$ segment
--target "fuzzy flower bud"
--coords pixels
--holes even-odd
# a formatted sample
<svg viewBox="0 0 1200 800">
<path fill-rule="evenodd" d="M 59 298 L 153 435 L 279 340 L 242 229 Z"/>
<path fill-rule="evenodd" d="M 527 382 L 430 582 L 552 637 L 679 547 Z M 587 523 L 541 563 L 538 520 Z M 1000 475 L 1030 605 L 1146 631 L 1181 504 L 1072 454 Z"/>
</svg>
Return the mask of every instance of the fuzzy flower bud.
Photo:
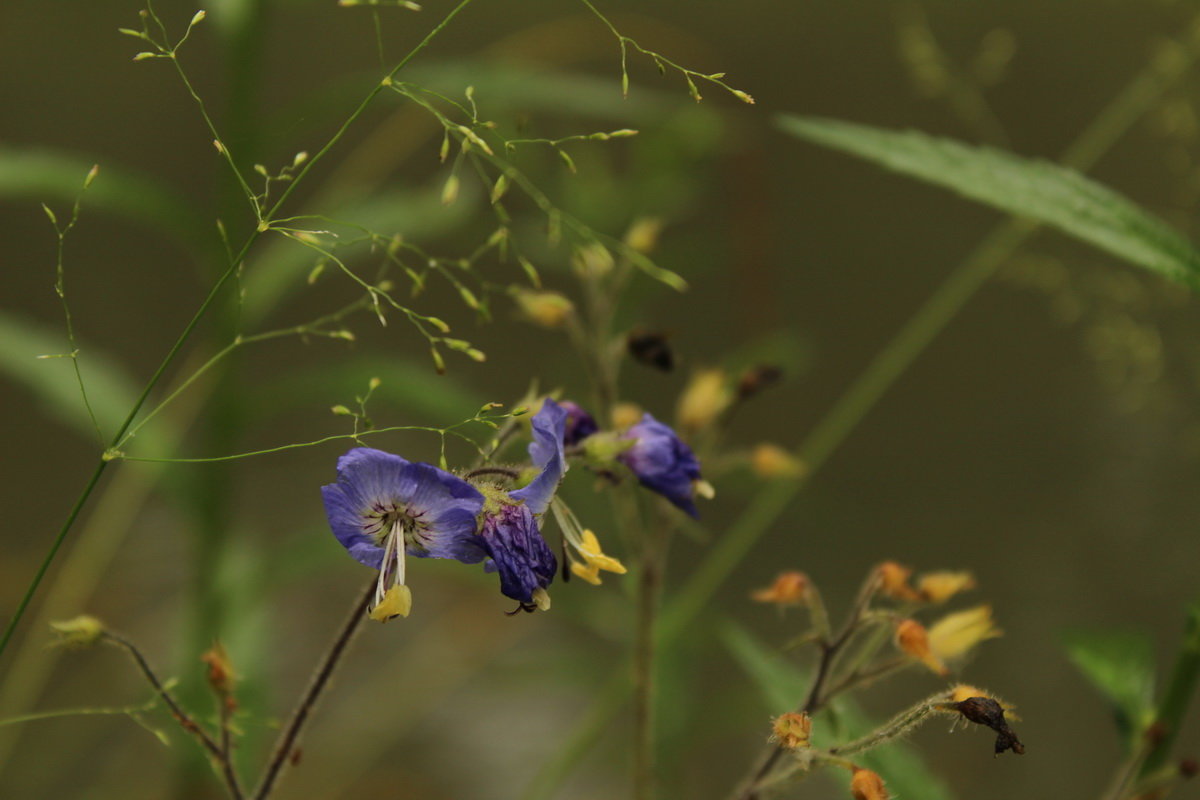
<svg viewBox="0 0 1200 800">
<path fill-rule="evenodd" d="M 885 787 L 881 776 L 873 771 L 854 766 L 853 775 L 850 786 L 851 794 L 855 800 L 889 800 L 890 796 Z"/>
<path fill-rule="evenodd" d="M 812 722 L 808 714 L 801 712 L 788 712 L 774 718 L 772 722 L 772 733 L 769 740 L 777 743 L 781 749 L 790 750 L 810 747 L 810 738 Z"/>
<path fill-rule="evenodd" d="M 787 571 L 779 574 L 773 583 L 768 587 L 754 591 L 750 596 L 755 602 L 772 603 L 781 607 L 802 605 L 807 602 L 810 590 L 809 578 L 805 573 L 797 571 Z"/>
<path fill-rule="evenodd" d="M 876 568 L 880 579 L 880 590 L 884 595 L 893 599 L 908 602 L 920 600 L 920 595 L 908 585 L 908 580 L 912 573 L 912 569 L 893 561 L 888 561 L 881 564 Z"/>
</svg>

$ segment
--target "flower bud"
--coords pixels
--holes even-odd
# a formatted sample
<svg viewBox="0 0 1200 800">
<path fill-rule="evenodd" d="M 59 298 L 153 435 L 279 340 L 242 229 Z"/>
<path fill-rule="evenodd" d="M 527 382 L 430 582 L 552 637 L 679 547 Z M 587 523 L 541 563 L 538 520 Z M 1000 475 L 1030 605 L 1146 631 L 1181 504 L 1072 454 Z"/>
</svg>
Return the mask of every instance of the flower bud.
<svg viewBox="0 0 1200 800">
<path fill-rule="evenodd" d="M 781 607 L 786 606 L 799 606 L 807 602 L 810 590 L 810 582 L 808 577 L 805 573 L 797 571 L 787 571 L 779 574 L 771 586 L 753 592 L 750 597 L 757 602 L 776 604 Z"/>
<path fill-rule="evenodd" d="M 50 627 L 59 637 L 58 644 L 68 647 L 80 648 L 89 647 L 97 643 L 105 632 L 104 624 L 96 618 L 88 615 L 81 615 L 69 620 L 51 622 Z"/>
<path fill-rule="evenodd" d="M 755 447 L 751 454 L 751 466 L 756 475 L 767 479 L 782 478 L 798 478 L 804 475 L 806 471 L 805 465 L 784 448 L 772 443 L 762 443 Z"/>
<path fill-rule="evenodd" d="M 851 793 L 855 800 L 889 800 L 890 796 L 885 787 L 881 776 L 873 771 L 854 766 L 853 775 L 850 786 Z"/>
<path fill-rule="evenodd" d="M 781 749 L 792 750 L 809 747 L 812 722 L 808 714 L 801 712 L 788 712 L 773 719 L 770 740 L 776 742 Z"/>
<path fill-rule="evenodd" d="M 911 569 L 893 561 L 888 561 L 881 564 L 876 568 L 880 579 L 880 589 L 883 594 L 893 599 L 909 602 L 920 600 L 920 596 L 908 584 L 908 580 L 912 573 Z"/>
<path fill-rule="evenodd" d="M 211 688 L 220 695 L 227 695 L 232 692 L 236 677 L 226 651 L 222 644 L 218 642 L 201 656 L 201 660 L 208 668 L 206 678 Z"/>
<path fill-rule="evenodd" d="M 913 619 L 907 619 L 897 622 L 895 634 L 895 643 L 900 650 L 922 662 L 932 671 L 941 676 L 949 674 L 948 668 L 935 653 L 931 646 L 929 634 L 923 625 Z"/>
<path fill-rule="evenodd" d="M 729 407 L 731 395 L 726 383 L 726 375 L 722 369 L 704 369 L 694 374 L 680 397 L 677 412 L 680 427 L 688 431 L 699 431 L 709 426 Z"/>
<path fill-rule="evenodd" d="M 574 313 L 574 305 L 568 298 L 558 292 L 533 290 L 517 288 L 511 293 L 523 317 L 544 328 L 553 329 L 562 328 Z"/>
<path fill-rule="evenodd" d="M 656 246 L 663 224 L 662 219 L 651 217 L 645 217 L 635 220 L 626 233 L 625 242 L 631 249 L 644 254 L 653 251 Z"/>
<path fill-rule="evenodd" d="M 633 403 L 625 402 L 619 402 L 614 405 L 611 412 L 611 419 L 613 427 L 618 430 L 624 430 L 639 422 L 642 418 L 644 412 L 639 406 Z"/>
</svg>

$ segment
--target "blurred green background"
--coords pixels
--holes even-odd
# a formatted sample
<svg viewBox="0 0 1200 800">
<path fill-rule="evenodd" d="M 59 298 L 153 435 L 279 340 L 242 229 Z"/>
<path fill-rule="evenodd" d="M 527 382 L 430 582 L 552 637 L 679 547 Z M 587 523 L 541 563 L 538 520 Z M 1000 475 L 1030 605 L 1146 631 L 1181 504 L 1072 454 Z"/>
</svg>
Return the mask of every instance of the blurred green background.
<svg viewBox="0 0 1200 800">
<path fill-rule="evenodd" d="M 619 322 L 669 331 L 681 365 L 670 375 L 629 364 L 622 395 L 667 419 L 692 369 L 768 359 L 785 364 L 786 380 L 737 418 L 727 440 L 734 451 L 768 440 L 792 447 L 822 417 L 873 355 L 1002 217 L 948 194 L 791 139 L 774 128 L 776 112 L 816 114 L 1003 145 L 1022 155 L 1055 158 L 1127 82 L 1193 24 L 1189 2 L 1066 0 L 1058 2 L 604 2 L 616 26 L 642 44 L 755 95 L 750 107 L 711 87 L 697 106 L 680 80 L 631 55 L 632 94 L 622 101 L 616 41 L 580 4 L 476 0 L 404 75 L 457 96 L 473 84 L 483 117 L 539 137 L 636 127 L 637 138 L 570 146 L 577 175 L 547 152 L 524 148 L 513 157 L 562 205 L 613 236 L 646 215 L 665 220 L 656 259 L 692 284 L 682 295 L 644 278 L 635 282 Z M 761 746 L 774 708 L 727 650 L 719 631 L 732 618 L 774 646 L 798 632 L 799 620 L 750 603 L 747 594 L 786 567 L 807 571 L 837 614 L 871 565 L 890 557 L 921 569 L 970 568 L 1004 630 L 962 673 L 1019 706 L 1026 757 L 991 759 L 989 736 L 930 724 L 912 739 L 958 798 L 1097 797 L 1121 751 L 1107 709 L 1062 653 L 1065 629 L 1142 630 L 1168 665 L 1186 604 L 1197 597 L 1200 452 L 1200 315 L 1188 292 L 1054 233 L 1039 233 L 1002 268 L 863 421 L 729 580 L 662 669 L 664 797 L 723 797 Z M 136 2 L 7 0 L 0 8 L 0 239 L 1 437 L 7 448 L 0 608 L 14 607 L 98 452 L 73 394 L 68 361 L 33 361 L 33 355 L 67 350 L 54 285 L 54 234 L 37 203 L 47 201 L 62 215 L 92 162 L 102 170 L 66 250 L 67 287 L 86 374 L 110 431 L 211 284 L 218 214 L 239 240 L 251 223 L 230 196 L 211 138 L 166 62 L 131 62 L 140 44 L 114 30 L 136 26 Z M 220 464 L 115 465 L 39 599 L 52 619 L 92 612 L 139 643 L 163 673 L 181 677 L 181 693 L 206 710 L 197 653 L 219 633 L 244 679 L 246 767 L 262 750 L 366 576 L 328 534 L 318 495 L 343 444 Z M 323 705 L 279 797 L 517 798 L 578 722 L 622 655 L 632 618 L 628 584 L 557 587 L 553 612 L 510 619 L 491 579 L 455 564 L 413 564 L 414 617 L 364 632 Z M 532 380 L 583 396 L 587 379 L 563 336 L 524 324 L 501 294 L 483 326 L 443 287 L 415 301 L 489 354 L 482 366 L 451 354 L 449 375 L 434 376 L 423 341 L 399 320 L 383 329 L 365 315 L 352 321 L 356 342 L 286 339 L 249 348 L 133 443 L 146 454 L 219 455 L 346 432 L 327 408 L 352 401 L 373 375 L 385 381 L 369 409 L 379 424 L 445 425 L 469 416 L 485 401 L 515 402 Z M 235 151 L 274 167 L 319 146 L 377 78 L 370 13 L 325 2 L 215 2 L 180 56 Z M 442 208 L 438 130 L 413 108 L 383 98 L 298 193 L 296 207 L 370 221 L 442 255 L 464 255 L 494 227 L 479 189 Z M 218 797 L 219 789 L 187 755 L 193 747 L 158 714 L 171 748 L 121 717 L 74 717 L 0 728 L 0 786 L 5 797 Z M 1189 70 L 1090 172 L 1194 237 L 1200 181 L 1199 73 Z M 32 614 L 0 668 L 24 681 L 0 700 L 0 717 L 34 709 L 139 704 L 148 694 L 118 652 L 50 652 Z M 305 322 L 355 297 L 344 281 L 305 285 L 311 255 L 274 242 L 251 252 L 241 322 L 248 332 Z M 619 716 L 558 795 L 586 800 L 626 794 L 628 718 Z M 702 507 L 704 527 L 715 540 L 752 497 L 756 479 L 734 469 Z M 415 43 L 451 4 L 429 0 L 421 14 L 384 10 L 385 47 L 393 58 Z M 914 672 L 867 692 L 864 706 L 881 717 L 943 685 Z M 681 535 L 673 549 L 666 595 L 701 561 L 709 543 Z M 603 500 L 578 476 L 566 495 L 593 528 L 612 526 Z M 419 432 L 374 441 L 414 459 L 436 459 L 437 438 Z M 202 326 L 189 367 L 228 342 L 228 311 Z M 140 207 L 114 214 L 123 172 L 149 177 L 171 195 L 133 185 Z M 548 287 L 574 292 L 566 263 L 540 263 Z M 499 284 L 520 280 L 519 269 L 490 261 L 482 274 Z M 179 31 L 196 7 L 167 1 L 159 8 Z M 796 797 L 839 796 L 816 782 L 793 790 Z M 1193 723 L 1183 742 L 1195 754 L 1200 734 Z M 188 403 L 213 390 L 216 403 Z"/>
</svg>

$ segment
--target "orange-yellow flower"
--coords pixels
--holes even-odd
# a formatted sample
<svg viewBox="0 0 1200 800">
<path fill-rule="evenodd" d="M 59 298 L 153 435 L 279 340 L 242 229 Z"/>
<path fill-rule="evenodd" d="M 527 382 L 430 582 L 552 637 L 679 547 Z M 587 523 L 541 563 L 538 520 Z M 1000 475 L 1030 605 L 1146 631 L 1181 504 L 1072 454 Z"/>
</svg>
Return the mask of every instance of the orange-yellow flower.
<svg viewBox="0 0 1200 800">
<path fill-rule="evenodd" d="M 969 572 L 939 571 L 920 575 L 917 581 L 916 590 L 923 601 L 938 604 L 944 602 L 958 593 L 975 588 L 976 584 L 974 577 Z"/>
<path fill-rule="evenodd" d="M 942 660 L 952 660 L 962 657 L 981 642 L 1002 635 L 1002 631 L 995 626 L 990 606 L 983 605 L 947 615 L 932 625 L 928 632 L 929 645 L 935 656 Z"/>
<path fill-rule="evenodd" d="M 911 569 L 893 561 L 888 561 L 879 565 L 876 569 L 880 579 L 880 591 L 885 595 L 893 599 L 905 601 L 917 601 L 921 599 L 920 595 L 908 585 L 908 580 L 912 573 Z"/>
<path fill-rule="evenodd" d="M 935 673 L 944 676 L 949 674 L 949 670 L 942 659 L 937 655 L 931 644 L 929 633 L 924 626 L 915 620 L 905 619 L 896 624 L 895 640 L 898 648 L 909 655 L 919 660 Z"/>
<path fill-rule="evenodd" d="M 779 574 L 773 583 L 768 587 L 754 591 L 751 595 L 752 599 L 758 602 L 773 603 L 779 606 L 791 606 L 802 605 L 807 601 L 810 588 L 809 579 L 805 573 L 797 571 L 786 571 Z"/>
</svg>

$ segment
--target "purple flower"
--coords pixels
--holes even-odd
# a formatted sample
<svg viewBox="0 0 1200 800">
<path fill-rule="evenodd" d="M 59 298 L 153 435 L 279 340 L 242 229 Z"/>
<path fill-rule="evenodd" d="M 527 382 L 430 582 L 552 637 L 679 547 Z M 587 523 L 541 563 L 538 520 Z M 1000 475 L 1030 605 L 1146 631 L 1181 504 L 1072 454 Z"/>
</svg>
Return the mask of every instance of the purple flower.
<svg viewBox="0 0 1200 800">
<path fill-rule="evenodd" d="M 372 616 L 382 620 L 399 614 L 405 616 L 412 601 L 405 583 L 405 556 L 455 559 L 467 563 L 477 563 L 487 556 L 476 534 L 477 518 L 485 498 L 466 481 L 428 464 L 410 462 L 396 455 L 369 448 L 353 448 L 337 461 L 337 483 L 321 487 L 323 500 L 332 531 L 340 543 L 359 562 L 380 570 Z"/>
<path fill-rule="evenodd" d="M 564 401 L 558 405 L 566 411 L 566 420 L 564 432 L 564 446 L 569 447 L 577 444 L 589 436 L 599 431 L 599 427 L 593 417 L 579 405 L 571 401 Z"/>
<path fill-rule="evenodd" d="M 619 455 L 618 459 L 632 471 L 643 486 L 660 494 L 693 517 L 699 516 L 693 500 L 696 484 L 701 478 L 700 465 L 691 448 L 668 426 L 646 413 L 640 421 L 629 428 L 623 438 L 635 440 L 633 444 Z"/>
<path fill-rule="evenodd" d="M 483 547 L 490 559 L 487 570 L 500 572 L 502 594 L 518 601 L 524 611 L 549 608 L 549 596 L 545 589 L 553 581 L 558 561 L 540 533 L 539 519 L 549 506 L 567 466 L 563 449 L 563 440 L 568 411 L 548 398 L 532 420 L 533 440 L 529 447 L 531 460 L 540 473 L 522 489 L 509 492 L 493 487 L 483 487 L 486 499 L 480 538 Z"/>
</svg>

